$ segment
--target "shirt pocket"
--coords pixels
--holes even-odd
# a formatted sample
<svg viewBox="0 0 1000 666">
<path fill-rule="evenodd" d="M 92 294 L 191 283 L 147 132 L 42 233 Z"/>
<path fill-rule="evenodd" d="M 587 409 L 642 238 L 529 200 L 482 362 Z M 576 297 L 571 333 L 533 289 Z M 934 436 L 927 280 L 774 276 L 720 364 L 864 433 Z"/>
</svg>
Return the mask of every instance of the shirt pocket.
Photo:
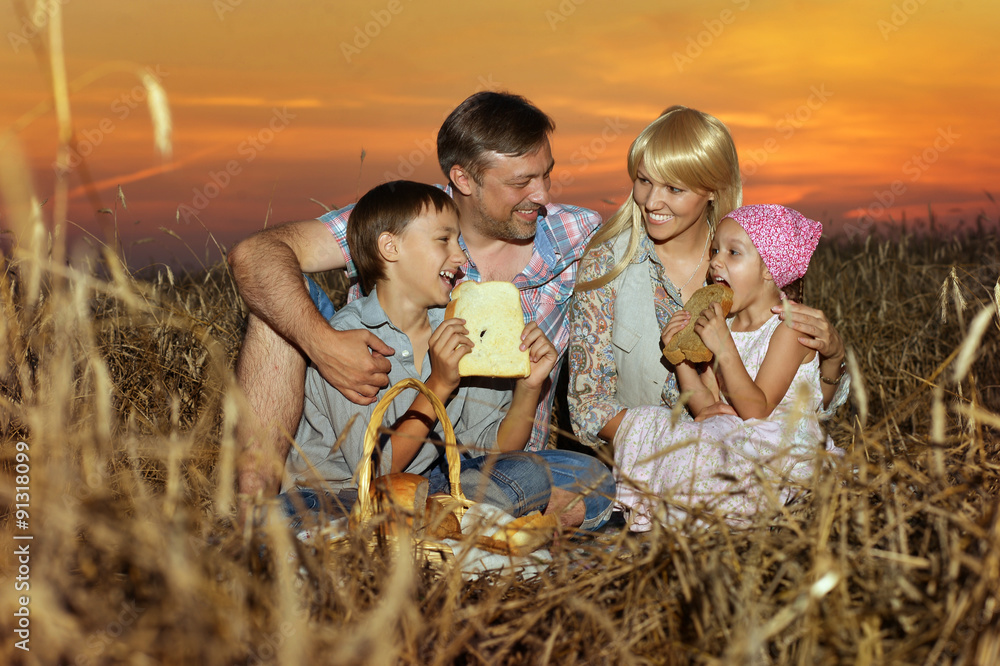
<svg viewBox="0 0 1000 666">
<path fill-rule="evenodd" d="M 611 339 L 613 345 L 625 353 L 631 353 L 639 341 L 642 337 L 642 333 L 627 325 L 619 322 L 614 324 Z"/>
<path fill-rule="evenodd" d="M 567 269 L 563 274 L 541 286 L 536 290 L 541 301 L 546 302 L 553 303 L 558 306 L 565 306 L 573 295 L 575 281 L 572 276 L 567 277 L 570 269 Z"/>
</svg>

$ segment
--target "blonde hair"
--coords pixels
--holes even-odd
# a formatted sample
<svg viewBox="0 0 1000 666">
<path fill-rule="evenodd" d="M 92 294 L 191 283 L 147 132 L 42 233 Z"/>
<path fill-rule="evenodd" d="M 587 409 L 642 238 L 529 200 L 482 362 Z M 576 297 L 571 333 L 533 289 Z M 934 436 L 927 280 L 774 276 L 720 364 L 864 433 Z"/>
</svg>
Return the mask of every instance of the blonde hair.
<svg viewBox="0 0 1000 666">
<path fill-rule="evenodd" d="M 678 105 L 669 108 L 641 132 L 631 145 L 628 156 L 628 172 L 631 180 L 635 181 L 640 161 L 649 175 L 661 182 L 685 186 L 700 193 L 714 193 L 714 200 L 708 202 L 707 219 L 711 235 L 722 217 L 742 204 L 742 188 L 737 152 L 729 131 L 720 120 L 703 112 Z M 576 291 L 586 291 L 604 286 L 620 274 L 635 256 L 641 237 L 645 232 L 641 211 L 631 195 L 610 219 L 599 229 L 590 242 L 584 257 L 584 262 L 595 248 L 630 229 L 629 243 L 625 255 L 604 275 L 576 286 Z"/>
</svg>

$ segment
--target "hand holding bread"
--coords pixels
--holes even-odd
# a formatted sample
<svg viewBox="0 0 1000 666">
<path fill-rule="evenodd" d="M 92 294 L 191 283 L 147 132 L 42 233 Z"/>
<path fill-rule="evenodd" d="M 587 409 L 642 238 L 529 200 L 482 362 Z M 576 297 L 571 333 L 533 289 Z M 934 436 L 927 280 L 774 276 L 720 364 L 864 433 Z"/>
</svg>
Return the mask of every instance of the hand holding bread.
<svg viewBox="0 0 1000 666">
<path fill-rule="evenodd" d="M 682 309 L 690 314 L 685 325 L 666 342 L 663 353 L 667 360 L 676 365 L 686 360 L 696 363 L 710 361 L 714 356 L 695 329 L 697 323 L 703 312 L 715 303 L 719 304 L 723 323 L 732 306 L 733 292 L 728 286 L 721 284 L 712 284 L 696 291 Z M 682 317 L 671 318 L 671 323 L 665 328 L 664 339 L 668 330 L 673 331 Z"/>
<path fill-rule="evenodd" d="M 679 332 L 680 333 L 692 320 L 692 313 L 684 309 L 681 309 L 674 312 L 661 334 L 661 340 L 665 349 Z M 666 350 L 663 354 L 666 355 Z"/>
<path fill-rule="evenodd" d="M 530 366 L 530 375 L 520 380 L 528 389 L 541 389 L 554 368 L 558 355 L 556 349 L 535 322 L 529 322 L 523 329 L 521 347 L 528 351 Z"/>
<path fill-rule="evenodd" d="M 478 283 L 469 281 L 460 284 L 453 289 L 445 315 L 445 319 L 460 318 L 464 320 L 469 339 L 473 344 L 470 352 L 461 354 L 458 364 L 459 376 L 476 376 L 524 378 L 532 374 L 528 348 L 521 350 L 522 340 L 521 335 L 525 328 L 524 317 L 517 288 L 508 282 L 488 282 Z"/>
<path fill-rule="evenodd" d="M 713 358 L 717 358 L 727 350 L 735 351 L 735 343 L 726 321 L 726 315 L 720 303 L 715 302 L 703 310 L 701 314 L 694 323 L 694 330 Z"/>
<path fill-rule="evenodd" d="M 459 384 L 461 377 L 460 371 L 461 359 L 471 352 L 474 344 L 468 336 L 468 330 L 459 319 L 449 318 L 442 322 L 432 334 L 428 342 L 428 349 L 433 377 L 428 378 L 428 385 L 434 385 L 433 389 L 441 388 L 446 395 L 451 393 Z M 441 382 L 445 386 L 441 387 L 436 386 L 437 382 Z"/>
</svg>

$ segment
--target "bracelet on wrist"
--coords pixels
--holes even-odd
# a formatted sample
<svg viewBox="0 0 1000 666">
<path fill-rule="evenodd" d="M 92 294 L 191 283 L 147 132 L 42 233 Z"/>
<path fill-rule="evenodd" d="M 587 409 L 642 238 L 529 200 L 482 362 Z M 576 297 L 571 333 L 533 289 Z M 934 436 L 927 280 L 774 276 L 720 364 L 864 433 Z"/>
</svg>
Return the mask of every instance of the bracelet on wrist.
<svg viewBox="0 0 1000 666">
<path fill-rule="evenodd" d="M 415 410 L 407 410 L 402 416 L 398 418 L 394 426 L 397 427 L 407 420 L 415 420 L 421 423 L 431 431 L 433 431 L 437 420 Z"/>
<path fill-rule="evenodd" d="M 846 371 L 846 359 L 841 361 L 836 378 L 832 379 L 824 377 L 821 370 L 820 377 L 821 381 L 827 384 L 832 385 L 836 385 L 840 382 L 844 375 Z"/>
</svg>

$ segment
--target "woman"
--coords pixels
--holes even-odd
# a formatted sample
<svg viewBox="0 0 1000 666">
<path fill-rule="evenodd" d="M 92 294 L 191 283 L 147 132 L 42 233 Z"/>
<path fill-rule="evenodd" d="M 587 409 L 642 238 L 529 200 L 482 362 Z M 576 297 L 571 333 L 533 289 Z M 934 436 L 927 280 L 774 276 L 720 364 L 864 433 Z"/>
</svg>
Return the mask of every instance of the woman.
<svg viewBox="0 0 1000 666">
<path fill-rule="evenodd" d="M 569 409 L 574 430 L 583 443 L 593 447 L 612 441 L 627 408 L 647 405 L 678 406 L 680 396 L 675 375 L 661 352 L 660 334 L 670 318 L 705 281 L 713 228 L 726 214 L 743 204 L 737 152 L 725 124 L 712 116 L 683 106 L 672 106 L 645 128 L 634 141 L 628 154 L 628 171 L 633 184 L 633 194 L 595 235 L 583 259 L 570 315 L 569 380 Z M 819 352 L 825 404 L 830 405 L 819 417 L 827 418 L 846 401 L 849 380 L 843 380 L 844 347 L 838 335 L 820 311 L 793 303 L 780 316 L 790 318 L 804 345 Z M 698 415 L 735 414 L 730 406 L 720 402 Z M 678 418 L 690 418 L 682 409 Z"/>
</svg>

